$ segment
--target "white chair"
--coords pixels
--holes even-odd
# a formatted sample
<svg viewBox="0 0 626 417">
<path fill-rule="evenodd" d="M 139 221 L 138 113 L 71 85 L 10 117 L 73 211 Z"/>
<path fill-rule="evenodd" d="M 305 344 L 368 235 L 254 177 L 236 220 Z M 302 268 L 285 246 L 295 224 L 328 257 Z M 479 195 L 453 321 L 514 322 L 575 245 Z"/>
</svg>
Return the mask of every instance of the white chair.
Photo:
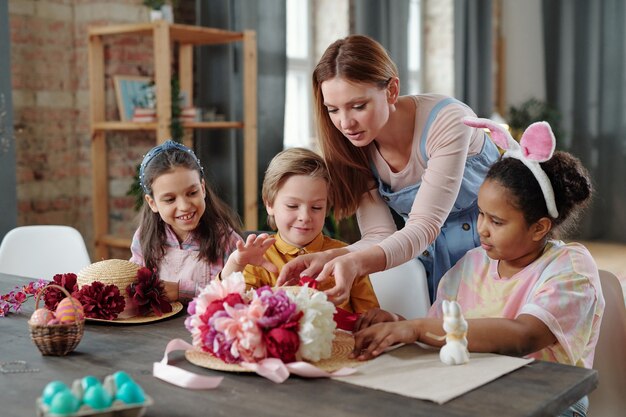
<svg viewBox="0 0 626 417">
<path fill-rule="evenodd" d="M 407 319 L 425 317 L 430 306 L 425 269 L 420 261 L 415 258 L 403 264 L 387 270 L 370 274 L 370 279 L 377 297 L 379 301 L 381 308 L 401 315 Z"/>
<path fill-rule="evenodd" d="M 51 225 L 19 226 L 11 230 L 6 234 L 0 245 L 0 272 L 22 277 L 51 280 L 55 274 L 64 273 L 78 273 L 83 267 L 92 264 L 82 236 L 77 230 L 69 226 Z"/>
<path fill-rule="evenodd" d="M 597 370 L 599 375 L 599 386 L 589 395 L 590 405 L 587 417 L 611 417 L 622 415 L 626 409 L 626 309 L 622 287 L 616 276 L 611 272 L 600 270 L 600 277 L 605 303 L 605 308 L 598 341 L 595 352 L 593 368 Z"/>
</svg>

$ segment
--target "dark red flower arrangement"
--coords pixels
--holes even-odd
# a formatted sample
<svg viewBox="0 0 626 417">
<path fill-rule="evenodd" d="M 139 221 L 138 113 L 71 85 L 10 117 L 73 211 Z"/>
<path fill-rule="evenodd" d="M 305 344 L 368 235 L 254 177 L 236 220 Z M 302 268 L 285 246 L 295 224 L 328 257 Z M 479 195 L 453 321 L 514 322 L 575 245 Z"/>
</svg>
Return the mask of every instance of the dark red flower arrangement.
<svg viewBox="0 0 626 417">
<path fill-rule="evenodd" d="M 77 276 L 72 273 L 54 275 L 52 283 L 63 287 L 82 304 L 86 317 L 107 320 L 114 320 L 126 308 L 126 301 L 124 296 L 116 285 L 112 284 L 106 285 L 99 281 L 95 281 L 78 289 Z M 131 301 L 137 305 L 140 314 L 147 315 L 152 312 L 159 316 L 172 311 L 172 307 L 167 298 L 161 280 L 147 268 L 143 267 L 138 270 L 137 281 L 130 285 L 125 290 Z M 44 296 L 45 305 L 49 310 L 54 311 L 59 302 L 67 296 L 60 290 L 55 288 L 46 288 Z"/>
<path fill-rule="evenodd" d="M 83 306 L 86 317 L 108 320 L 114 320 L 123 311 L 126 305 L 124 297 L 117 286 L 113 284 L 106 285 L 99 281 L 95 281 L 88 285 L 83 285 L 79 292 L 77 297 Z"/>
<path fill-rule="evenodd" d="M 141 315 L 147 315 L 152 312 L 159 317 L 164 313 L 168 313 L 172 311 L 172 307 L 168 299 L 165 295 L 165 290 L 163 284 L 156 274 L 145 266 L 138 270 L 137 277 L 137 281 L 129 285 L 126 289 L 127 295 L 131 298 L 138 309 Z"/>
</svg>

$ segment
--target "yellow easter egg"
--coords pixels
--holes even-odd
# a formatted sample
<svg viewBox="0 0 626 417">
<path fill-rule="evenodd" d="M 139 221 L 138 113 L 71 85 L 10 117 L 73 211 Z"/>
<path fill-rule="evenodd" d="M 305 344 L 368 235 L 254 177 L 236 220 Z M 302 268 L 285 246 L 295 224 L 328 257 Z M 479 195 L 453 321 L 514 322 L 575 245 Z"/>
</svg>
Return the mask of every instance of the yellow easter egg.
<svg viewBox="0 0 626 417">
<path fill-rule="evenodd" d="M 57 320 L 62 324 L 67 323 L 72 323 L 84 319 L 84 312 L 83 308 L 81 304 L 76 298 L 71 297 L 67 297 L 60 301 L 57 307 L 55 314 Z"/>
<path fill-rule="evenodd" d="M 30 323 L 34 325 L 46 325 L 50 320 L 54 319 L 54 314 L 49 310 L 45 308 L 39 308 L 34 311 L 30 319 Z"/>
</svg>

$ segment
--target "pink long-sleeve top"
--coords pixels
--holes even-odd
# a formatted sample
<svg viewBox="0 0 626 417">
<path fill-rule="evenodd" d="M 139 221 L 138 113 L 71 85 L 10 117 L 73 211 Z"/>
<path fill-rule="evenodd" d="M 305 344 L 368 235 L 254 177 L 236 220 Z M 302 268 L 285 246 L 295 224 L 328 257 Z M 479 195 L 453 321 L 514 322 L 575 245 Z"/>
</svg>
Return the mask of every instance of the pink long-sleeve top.
<svg viewBox="0 0 626 417">
<path fill-rule="evenodd" d="M 386 269 L 402 264 L 420 254 L 434 241 L 451 210 L 459 192 L 467 157 L 479 153 L 484 145 L 484 132 L 467 126 L 462 123 L 462 118 L 468 116 L 475 117 L 475 113 L 468 107 L 459 103 L 450 104 L 441 109 L 431 126 L 426 138 L 425 148 L 428 161 L 423 160 L 420 150 L 420 142 L 423 128 L 432 109 L 438 102 L 447 97 L 436 94 L 412 95 L 416 106 L 416 113 L 411 156 L 407 165 L 400 172 L 393 172 L 381 155 L 374 144 L 370 145 L 370 157 L 376 168 L 382 181 L 389 185 L 394 192 L 411 185 L 422 183 L 417 193 L 407 222 L 401 230 L 397 230 L 389 208 L 376 189 L 370 190 L 371 199 L 363 194 L 356 216 L 363 239 L 347 247 L 352 251 L 359 250 L 378 244 L 383 250 L 386 257 Z"/>
</svg>

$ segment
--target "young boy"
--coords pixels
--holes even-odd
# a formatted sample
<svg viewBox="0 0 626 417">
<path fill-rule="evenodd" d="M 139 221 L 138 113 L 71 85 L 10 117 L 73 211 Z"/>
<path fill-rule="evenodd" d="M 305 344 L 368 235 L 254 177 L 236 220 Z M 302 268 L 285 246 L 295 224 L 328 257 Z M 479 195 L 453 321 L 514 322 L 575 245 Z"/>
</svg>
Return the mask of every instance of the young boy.
<svg viewBox="0 0 626 417">
<path fill-rule="evenodd" d="M 302 148 L 291 148 L 281 152 L 274 157 L 267 168 L 263 183 L 262 196 L 268 215 L 268 223 L 278 234 L 271 236 L 264 234 L 247 236 L 246 242 L 239 242 L 236 251 L 231 254 L 220 276 L 227 276 L 235 272 L 243 272 L 248 287 L 258 288 L 265 285 L 274 286 L 281 268 L 289 261 L 302 254 L 318 252 L 346 246 L 346 243 L 325 236 L 322 232 L 324 221 L 330 207 L 329 196 L 329 176 L 323 159 L 312 151 Z M 363 313 L 370 309 L 380 307 L 368 275 L 355 279 L 348 301 L 338 306 L 350 312 Z M 333 287 L 335 282 L 327 282 L 318 286 L 319 291 Z"/>
</svg>

